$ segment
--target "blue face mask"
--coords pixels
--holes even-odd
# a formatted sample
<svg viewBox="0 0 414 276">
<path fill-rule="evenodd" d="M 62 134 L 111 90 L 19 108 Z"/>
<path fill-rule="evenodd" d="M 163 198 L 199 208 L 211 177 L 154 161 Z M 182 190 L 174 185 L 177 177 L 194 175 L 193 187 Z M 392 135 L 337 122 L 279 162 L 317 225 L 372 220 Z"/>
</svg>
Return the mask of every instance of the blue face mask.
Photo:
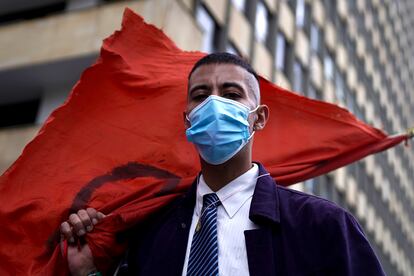
<svg viewBox="0 0 414 276">
<path fill-rule="evenodd" d="M 249 114 L 256 111 L 259 106 L 250 111 L 248 107 L 236 101 L 217 96 L 211 95 L 195 108 L 190 113 L 187 118 L 192 126 L 186 130 L 187 140 L 195 145 L 200 155 L 207 163 L 215 165 L 221 164 L 229 160 L 241 150 L 249 141 L 253 137 L 254 132 L 250 135 L 248 119 Z"/>
</svg>

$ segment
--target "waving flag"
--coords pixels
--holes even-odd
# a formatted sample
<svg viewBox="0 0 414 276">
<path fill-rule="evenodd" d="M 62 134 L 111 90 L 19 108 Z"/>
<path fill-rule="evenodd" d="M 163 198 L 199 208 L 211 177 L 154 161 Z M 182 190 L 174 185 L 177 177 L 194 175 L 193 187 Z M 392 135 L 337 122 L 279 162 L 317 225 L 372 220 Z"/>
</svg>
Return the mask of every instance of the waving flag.
<svg viewBox="0 0 414 276">
<path fill-rule="evenodd" d="M 199 170 L 198 156 L 192 145 L 186 141 L 182 113 L 185 109 L 187 76 L 194 63 L 205 54 L 182 51 L 158 29 L 145 23 L 142 18 L 127 9 L 125 13 L 122 28 L 104 41 L 99 58 L 95 64 L 85 71 L 64 105 L 54 111 L 34 139 L 25 148 L 21 156 L 0 178 L 0 271 L 0 275 L 15 274 L 66 274 L 65 267 L 58 248 L 60 223 L 65 220 L 71 212 L 90 206 L 112 215 L 106 218 L 86 237 L 98 266 L 104 269 L 109 260 L 123 251 L 115 242 L 115 234 L 136 224 L 186 191 Z M 276 86 L 265 79 L 261 79 L 262 102 L 270 107 L 270 119 L 266 129 L 255 136 L 254 159 L 262 162 L 280 185 L 288 185 L 323 174 L 373 153 L 389 148 L 407 139 L 406 135 L 390 137 L 381 131 L 359 121 L 347 111 L 334 105 L 305 98 Z"/>
</svg>

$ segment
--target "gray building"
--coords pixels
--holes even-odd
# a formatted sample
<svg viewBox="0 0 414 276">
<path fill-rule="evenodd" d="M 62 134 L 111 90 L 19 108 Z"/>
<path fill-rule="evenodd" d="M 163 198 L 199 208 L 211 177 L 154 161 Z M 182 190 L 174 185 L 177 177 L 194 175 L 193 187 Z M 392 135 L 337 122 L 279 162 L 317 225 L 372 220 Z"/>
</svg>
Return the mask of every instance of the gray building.
<svg viewBox="0 0 414 276">
<path fill-rule="evenodd" d="M 414 84 L 414 2 L 410 0 L 188 0 L 107 1 L 103 0 L 23 0 L 17 1 L 7 0 L 0 3 L 0 170 L 4 171 L 19 154 L 25 143 L 33 137 L 41 124 L 55 107 L 63 102 L 83 70 L 96 59 L 102 39 L 120 27 L 123 9 L 128 6 L 140 14 L 148 21 L 163 29 L 180 47 L 187 50 L 224 51 L 236 53 L 249 59 L 260 74 L 279 85 L 309 97 L 334 103 L 347 108 L 362 120 L 391 134 L 404 132 L 406 127 L 414 125 L 414 98 L 411 91 Z M 397 146 L 393 149 L 380 153 L 321 177 L 294 185 L 294 188 L 332 200 L 352 212 L 360 221 L 388 275 L 414 275 L 414 152 L 412 147 Z"/>
</svg>

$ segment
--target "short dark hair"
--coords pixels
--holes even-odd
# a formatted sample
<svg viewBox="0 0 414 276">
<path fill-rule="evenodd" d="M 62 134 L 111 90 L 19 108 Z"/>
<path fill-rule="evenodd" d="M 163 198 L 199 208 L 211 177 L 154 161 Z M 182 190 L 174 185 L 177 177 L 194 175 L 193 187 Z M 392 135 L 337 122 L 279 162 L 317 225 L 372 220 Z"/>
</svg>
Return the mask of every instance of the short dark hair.
<svg viewBox="0 0 414 276">
<path fill-rule="evenodd" d="M 203 65 L 214 64 L 233 64 L 239 66 L 243 68 L 254 76 L 259 83 L 259 78 L 257 74 L 250 64 L 247 61 L 240 57 L 236 55 L 229 53 L 223 52 L 219 52 L 217 53 L 212 53 L 205 56 L 196 62 L 188 76 L 188 80 L 196 69 Z"/>
</svg>

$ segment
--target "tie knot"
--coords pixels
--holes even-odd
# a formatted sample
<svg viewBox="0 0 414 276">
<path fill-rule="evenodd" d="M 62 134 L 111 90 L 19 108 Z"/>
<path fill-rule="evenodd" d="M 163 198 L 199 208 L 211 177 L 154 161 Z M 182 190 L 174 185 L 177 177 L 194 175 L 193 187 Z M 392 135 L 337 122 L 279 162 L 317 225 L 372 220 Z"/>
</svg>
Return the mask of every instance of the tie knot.
<svg viewBox="0 0 414 276">
<path fill-rule="evenodd" d="M 211 193 L 203 196 L 203 209 L 210 207 L 210 208 L 214 206 L 215 207 L 219 206 L 221 204 L 220 200 L 216 194 L 217 193 Z"/>
</svg>

